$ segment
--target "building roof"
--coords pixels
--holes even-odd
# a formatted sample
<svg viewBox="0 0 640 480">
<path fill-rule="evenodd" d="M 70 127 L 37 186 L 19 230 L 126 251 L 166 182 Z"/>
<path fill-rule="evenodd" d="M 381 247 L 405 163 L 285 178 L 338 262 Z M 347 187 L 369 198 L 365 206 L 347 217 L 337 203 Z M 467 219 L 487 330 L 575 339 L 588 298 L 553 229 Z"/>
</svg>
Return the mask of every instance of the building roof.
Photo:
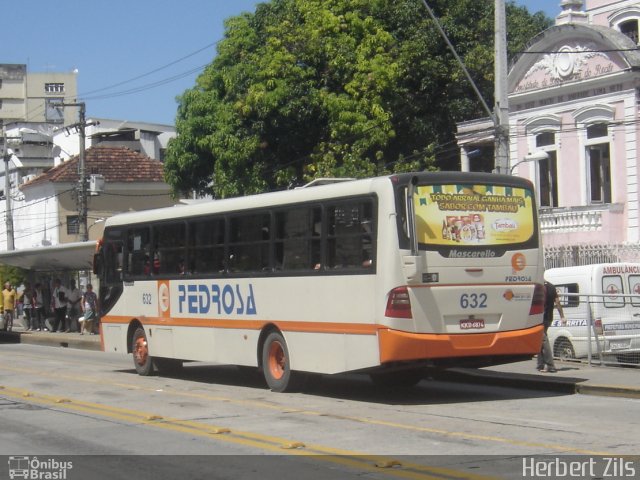
<svg viewBox="0 0 640 480">
<path fill-rule="evenodd" d="M 94 174 L 100 174 L 104 177 L 105 183 L 164 183 L 163 164 L 159 161 L 125 147 L 117 146 L 105 146 L 99 145 L 88 148 L 85 152 L 85 171 L 87 176 Z M 61 183 L 73 183 L 79 181 L 78 165 L 80 156 L 75 156 L 38 176 L 29 182 L 25 183 L 21 188 L 42 184 L 46 182 Z"/>
</svg>

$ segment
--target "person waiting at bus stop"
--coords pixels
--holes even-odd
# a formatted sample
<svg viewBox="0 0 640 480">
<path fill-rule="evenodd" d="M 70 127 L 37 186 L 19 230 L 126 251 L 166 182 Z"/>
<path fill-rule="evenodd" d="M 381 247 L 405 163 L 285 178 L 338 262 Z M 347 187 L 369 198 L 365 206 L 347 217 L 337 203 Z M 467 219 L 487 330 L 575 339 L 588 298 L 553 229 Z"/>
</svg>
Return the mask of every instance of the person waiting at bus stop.
<svg viewBox="0 0 640 480">
<path fill-rule="evenodd" d="M 2 306 L 1 310 L 4 315 L 4 330 L 11 330 L 12 328 L 14 311 L 16 306 L 16 302 L 17 296 L 15 289 L 11 285 L 11 283 L 7 281 L 4 285 L 4 289 L 2 291 Z"/>
<path fill-rule="evenodd" d="M 62 331 L 62 332 L 69 331 L 66 324 L 67 302 L 68 297 L 66 288 L 62 286 L 60 279 L 54 279 L 51 302 L 51 307 L 54 312 L 54 320 L 51 332 Z"/>
<path fill-rule="evenodd" d="M 554 362 L 552 349 L 547 335 L 547 331 L 553 320 L 553 312 L 556 307 L 564 324 L 564 313 L 555 286 L 549 282 L 544 281 L 544 291 L 545 297 L 543 322 L 544 330 L 543 339 L 540 352 L 537 356 L 537 370 L 543 372 L 555 373 L 557 370 Z"/>
</svg>

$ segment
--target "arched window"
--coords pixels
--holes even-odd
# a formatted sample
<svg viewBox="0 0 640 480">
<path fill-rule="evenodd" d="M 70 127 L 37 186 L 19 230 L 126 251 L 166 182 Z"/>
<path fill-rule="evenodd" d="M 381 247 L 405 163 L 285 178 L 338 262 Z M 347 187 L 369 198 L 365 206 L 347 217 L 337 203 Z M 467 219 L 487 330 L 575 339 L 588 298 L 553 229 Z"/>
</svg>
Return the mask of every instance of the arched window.
<svg viewBox="0 0 640 480">
<path fill-rule="evenodd" d="M 536 135 L 535 140 L 536 150 L 543 150 L 549 155 L 547 159 L 537 161 L 538 171 L 538 191 L 541 207 L 558 207 L 558 188 L 557 157 L 555 148 L 556 142 L 556 136 L 554 132 L 543 132 Z"/>
<path fill-rule="evenodd" d="M 608 135 L 608 125 L 605 123 L 595 123 L 587 127 L 587 135 L 586 157 L 589 179 L 588 178 L 589 196 L 590 203 L 611 203 L 612 199 L 611 192 L 611 177 L 610 154 L 610 147 Z"/>
<path fill-rule="evenodd" d="M 616 29 L 634 41 L 634 43 L 638 44 L 639 38 L 640 7 L 636 6 L 627 6 L 612 12 L 608 17 L 610 27 Z"/>
</svg>

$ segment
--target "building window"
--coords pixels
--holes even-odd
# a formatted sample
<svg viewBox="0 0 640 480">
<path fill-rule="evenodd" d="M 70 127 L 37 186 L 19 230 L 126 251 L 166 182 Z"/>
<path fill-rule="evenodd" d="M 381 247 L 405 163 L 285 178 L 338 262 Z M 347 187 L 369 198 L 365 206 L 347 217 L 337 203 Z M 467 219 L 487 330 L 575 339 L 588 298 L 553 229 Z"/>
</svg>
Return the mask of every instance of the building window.
<svg viewBox="0 0 640 480">
<path fill-rule="evenodd" d="M 67 234 L 72 235 L 80 234 L 79 233 L 79 218 L 76 214 L 75 216 L 67 216 Z"/>
<path fill-rule="evenodd" d="M 590 203 L 612 203 L 611 184 L 610 147 L 608 140 L 608 127 L 606 123 L 599 123 L 587 127 L 587 140 L 597 139 L 593 144 L 587 145 L 586 150 L 586 156 L 588 176 L 589 199 Z M 600 143 L 596 141 L 599 139 L 604 139 L 608 141 Z"/>
<path fill-rule="evenodd" d="M 538 167 L 538 190 L 540 201 L 540 206 L 547 207 L 558 207 L 558 188 L 557 165 L 557 155 L 555 150 L 544 149 L 549 158 L 537 161 Z M 555 132 L 545 132 L 536 135 L 536 146 L 539 150 L 543 147 L 555 146 Z"/>
<path fill-rule="evenodd" d="M 45 93 L 64 93 L 65 91 L 65 87 L 64 83 L 45 83 L 44 90 L 45 88 Z"/>
<path fill-rule="evenodd" d="M 621 33 L 632 39 L 634 43 L 638 44 L 639 35 L 638 34 L 638 19 L 632 19 L 621 23 L 619 26 Z"/>
</svg>

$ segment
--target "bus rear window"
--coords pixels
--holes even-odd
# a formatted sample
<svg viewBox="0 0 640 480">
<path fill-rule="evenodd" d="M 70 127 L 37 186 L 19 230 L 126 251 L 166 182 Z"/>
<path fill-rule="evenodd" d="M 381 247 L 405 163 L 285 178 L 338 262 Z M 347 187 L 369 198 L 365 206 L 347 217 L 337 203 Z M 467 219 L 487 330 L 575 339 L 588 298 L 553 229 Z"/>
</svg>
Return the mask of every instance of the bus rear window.
<svg viewBox="0 0 640 480">
<path fill-rule="evenodd" d="M 497 247 L 527 243 L 536 237 L 535 199 L 532 190 L 500 185 L 467 185 L 447 184 L 445 185 L 427 185 L 417 186 L 414 198 L 418 242 L 421 248 L 426 249 L 448 247 Z"/>
</svg>

